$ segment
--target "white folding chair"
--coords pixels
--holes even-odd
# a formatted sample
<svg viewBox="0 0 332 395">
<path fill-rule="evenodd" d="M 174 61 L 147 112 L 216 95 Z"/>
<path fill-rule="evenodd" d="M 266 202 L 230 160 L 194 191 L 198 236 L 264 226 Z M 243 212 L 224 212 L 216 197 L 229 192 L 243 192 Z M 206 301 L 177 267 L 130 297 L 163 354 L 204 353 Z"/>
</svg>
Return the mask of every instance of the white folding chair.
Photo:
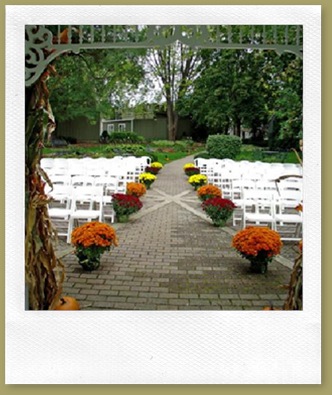
<svg viewBox="0 0 332 395">
<path fill-rule="evenodd" d="M 68 232 L 69 220 L 71 212 L 71 205 L 72 187 L 69 185 L 55 184 L 52 190 L 48 192 L 48 195 L 52 197 L 52 201 L 48 204 L 48 213 L 55 228 L 58 236 L 66 236 L 68 239 Z"/>
<path fill-rule="evenodd" d="M 296 210 L 295 208 L 298 204 L 302 203 L 302 200 L 291 199 L 288 201 L 279 196 L 279 198 L 276 203 L 275 222 L 275 230 L 279 232 L 282 240 L 289 240 L 298 241 L 302 239 L 303 216 L 301 211 Z M 292 196 L 295 197 L 295 195 Z"/>
<path fill-rule="evenodd" d="M 86 186 L 94 186 L 95 184 L 95 178 L 91 176 L 83 175 L 77 175 L 71 177 L 71 184 L 73 187 Z"/>
<path fill-rule="evenodd" d="M 71 177 L 78 176 L 83 176 L 86 174 L 86 170 L 85 163 L 86 163 L 83 159 L 73 158 L 68 158 L 68 173 Z"/>
<path fill-rule="evenodd" d="M 54 162 L 54 158 L 43 158 L 40 160 L 40 164 L 41 168 L 47 172 L 52 169 Z"/>
<path fill-rule="evenodd" d="M 67 242 L 70 243 L 71 234 L 74 227 L 74 222 L 84 221 L 86 222 L 94 220 L 102 221 L 103 217 L 103 187 L 87 186 L 80 186 L 73 189 L 71 211 L 68 229 Z"/>
<path fill-rule="evenodd" d="M 244 191 L 243 212 L 243 229 L 250 224 L 254 224 L 256 226 L 270 226 L 273 230 L 275 227 L 275 192 L 268 190 L 253 189 Z"/>
</svg>

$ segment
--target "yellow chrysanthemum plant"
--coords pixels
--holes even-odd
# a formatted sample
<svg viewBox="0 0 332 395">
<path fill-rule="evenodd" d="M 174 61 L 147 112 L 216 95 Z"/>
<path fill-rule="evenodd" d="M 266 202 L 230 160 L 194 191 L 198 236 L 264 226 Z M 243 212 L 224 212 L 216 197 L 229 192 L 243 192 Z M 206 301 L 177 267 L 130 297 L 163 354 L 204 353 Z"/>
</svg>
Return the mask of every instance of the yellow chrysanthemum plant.
<svg viewBox="0 0 332 395">
<path fill-rule="evenodd" d="M 272 261 L 273 257 L 280 253 L 282 246 L 281 238 L 279 233 L 267 227 L 260 227 L 250 226 L 235 234 L 232 241 L 232 246 L 239 252 L 241 256 L 249 260 L 251 264 L 252 271 L 262 273 L 266 273 L 268 264 Z"/>
<path fill-rule="evenodd" d="M 100 265 L 100 257 L 105 251 L 109 251 L 111 247 L 118 246 L 118 241 L 116 233 L 113 227 L 105 223 L 95 221 L 91 222 L 88 222 L 74 229 L 71 235 L 71 242 L 75 247 L 75 253 L 79 261 L 79 264 L 85 269 L 89 271 L 97 269 Z"/>
<path fill-rule="evenodd" d="M 162 163 L 158 162 L 154 161 L 156 162 L 152 162 L 150 165 L 150 167 L 154 167 L 159 169 L 159 170 L 163 168 L 163 167 Z"/>
<path fill-rule="evenodd" d="M 145 168 L 145 172 L 150 173 L 156 176 L 163 167 L 163 165 L 159 162 L 152 162 L 150 165 Z"/>
<path fill-rule="evenodd" d="M 184 172 L 186 172 L 186 169 L 190 168 L 194 168 L 196 167 L 194 163 L 186 163 L 183 167 Z"/>
<path fill-rule="evenodd" d="M 150 187 L 156 180 L 157 178 L 158 177 L 150 173 L 146 172 L 139 174 L 139 182 L 143 183 L 146 187 L 148 189 L 150 189 Z"/>
<path fill-rule="evenodd" d="M 200 174 L 196 174 L 189 177 L 188 181 L 194 188 L 196 190 L 200 187 L 206 184 L 207 184 L 208 178 L 207 180 L 207 176 Z"/>
</svg>

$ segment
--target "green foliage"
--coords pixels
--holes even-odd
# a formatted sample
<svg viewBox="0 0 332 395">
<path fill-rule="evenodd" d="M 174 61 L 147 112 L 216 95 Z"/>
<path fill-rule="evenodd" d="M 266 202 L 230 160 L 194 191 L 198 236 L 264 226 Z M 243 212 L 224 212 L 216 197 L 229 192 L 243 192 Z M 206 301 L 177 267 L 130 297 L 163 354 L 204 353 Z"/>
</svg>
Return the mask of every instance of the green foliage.
<svg viewBox="0 0 332 395">
<path fill-rule="evenodd" d="M 154 161 L 158 161 L 158 157 L 156 153 L 147 150 L 146 146 L 142 145 L 134 144 L 118 144 L 114 145 L 110 145 L 105 147 L 102 153 L 106 156 L 110 155 L 112 156 L 119 155 L 123 156 L 130 155 L 137 157 L 147 156 L 150 157 L 152 162 Z"/>
<path fill-rule="evenodd" d="M 210 156 L 208 152 L 206 151 L 202 151 L 204 152 L 200 152 L 194 155 L 194 159 L 199 158 L 206 159 L 210 159 Z"/>
<path fill-rule="evenodd" d="M 111 118 L 120 107 L 122 108 L 127 99 L 126 92 L 133 90 L 138 86 L 143 77 L 143 69 L 138 60 L 141 55 L 145 53 L 145 50 L 124 49 L 114 50 L 98 50 L 81 50 L 79 54 L 69 53 L 57 58 L 55 65 L 57 72 L 49 81 L 50 97 L 50 101 L 55 118 L 60 121 L 71 120 L 81 116 L 84 116 L 92 122 L 98 121 L 100 114 L 105 118 Z"/>
<path fill-rule="evenodd" d="M 180 98 L 177 104 L 179 113 L 183 116 L 191 116 L 199 129 L 203 131 L 207 129 L 212 133 L 222 132 L 226 134 L 232 129 L 238 136 L 245 127 L 251 134 L 251 141 L 255 144 L 268 136 L 270 141 L 270 149 L 298 147 L 298 140 L 302 134 L 302 60 L 294 55 L 287 53 L 279 55 L 274 51 L 262 51 L 232 50 L 214 51 L 204 50 L 200 67 L 200 76 L 193 82 L 191 92 Z M 245 27 L 242 31 L 243 43 L 247 39 Z M 270 126 L 272 119 L 276 120 L 272 132 Z M 237 29 L 232 33 L 237 34 Z"/>
<path fill-rule="evenodd" d="M 171 141 L 167 140 L 156 140 L 150 143 L 151 146 L 156 148 L 157 151 L 162 152 L 165 150 L 169 150 L 169 152 L 179 152 L 189 150 L 191 150 L 194 144 L 194 142 L 190 139 L 186 139 L 182 140 Z"/>
<path fill-rule="evenodd" d="M 139 151 L 143 151 L 145 150 L 145 146 L 144 145 L 134 144 L 113 144 L 105 147 L 104 152 L 111 152 L 120 153 L 118 152 L 132 154 Z"/>
<path fill-rule="evenodd" d="M 135 155 L 137 157 L 147 156 L 151 158 L 151 162 L 157 162 L 158 160 L 158 155 L 156 153 L 149 151 L 139 151 L 141 152 L 136 152 Z"/>
<path fill-rule="evenodd" d="M 116 144 L 122 144 L 120 143 L 129 144 L 134 144 L 143 143 L 144 141 L 144 137 L 137 134 L 138 133 L 132 132 L 112 132 L 109 137 L 109 143 Z"/>
<path fill-rule="evenodd" d="M 226 135 L 222 135 L 219 134 L 215 135 L 210 135 L 207 140 L 206 149 L 211 158 L 222 159 L 226 158 L 233 159 L 240 153 L 242 143 L 240 138 L 236 136 Z"/>
</svg>

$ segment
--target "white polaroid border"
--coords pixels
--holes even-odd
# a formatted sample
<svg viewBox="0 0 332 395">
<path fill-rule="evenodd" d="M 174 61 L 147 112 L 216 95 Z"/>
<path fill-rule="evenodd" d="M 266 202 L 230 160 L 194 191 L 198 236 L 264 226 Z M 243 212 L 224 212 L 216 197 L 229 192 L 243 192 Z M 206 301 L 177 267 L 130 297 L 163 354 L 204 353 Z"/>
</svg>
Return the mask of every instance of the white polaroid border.
<svg viewBox="0 0 332 395">
<path fill-rule="evenodd" d="M 321 225 L 321 159 L 321 6 L 216 6 L 6 6 L 6 249 L 6 384 L 319 384 L 321 380 Z M 164 312 L 142 311 L 83 311 L 71 312 L 25 311 L 24 304 L 24 129 L 24 28 L 26 24 L 54 24 L 255 24 L 300 24 L 304 26 L 304 220 L 304 311 L 259 312 L 239 311 Z"/>
</svg>

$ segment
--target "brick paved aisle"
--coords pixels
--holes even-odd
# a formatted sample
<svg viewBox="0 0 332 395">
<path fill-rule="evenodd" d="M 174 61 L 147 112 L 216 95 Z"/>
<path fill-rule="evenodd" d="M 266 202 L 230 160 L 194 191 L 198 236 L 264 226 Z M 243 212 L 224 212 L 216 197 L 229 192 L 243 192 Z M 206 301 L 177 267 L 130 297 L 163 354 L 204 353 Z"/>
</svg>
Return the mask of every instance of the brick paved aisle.
<svg viewBox="0 0 332 395">
<path fill-rule="evenodd" d="M 126 310 L 259 310 L 271 301 L 276 306 L 282 306 L 287 293 L 282 286 L 289 283 L 291 262 L 283 258 L 275 259 L 269 266 L 268 272 L 264 275 L 250 274 L 249 263 L 238 255 L 231 246 L 231 238 L 235 231 L 230 228 L 215 228 L 200 209 L 200 204 L 182 169 L 184 164 L 193 160 L 192 156 L 167 164 L 160 173 L 157 180 L 142 200 L 144 205 L 141 211 L 132 216 L 128 224 L 113 224 L 118 234 L 119 246 L 102 256 L 100 269 L 90 273 L 82 270 L 75 255 L 69 253 L 62 258 L 66 268 L 66 279 L 63 293 L 76 297 L 79 301 L 83 310 L 119 309 Z"/>
</svg>

